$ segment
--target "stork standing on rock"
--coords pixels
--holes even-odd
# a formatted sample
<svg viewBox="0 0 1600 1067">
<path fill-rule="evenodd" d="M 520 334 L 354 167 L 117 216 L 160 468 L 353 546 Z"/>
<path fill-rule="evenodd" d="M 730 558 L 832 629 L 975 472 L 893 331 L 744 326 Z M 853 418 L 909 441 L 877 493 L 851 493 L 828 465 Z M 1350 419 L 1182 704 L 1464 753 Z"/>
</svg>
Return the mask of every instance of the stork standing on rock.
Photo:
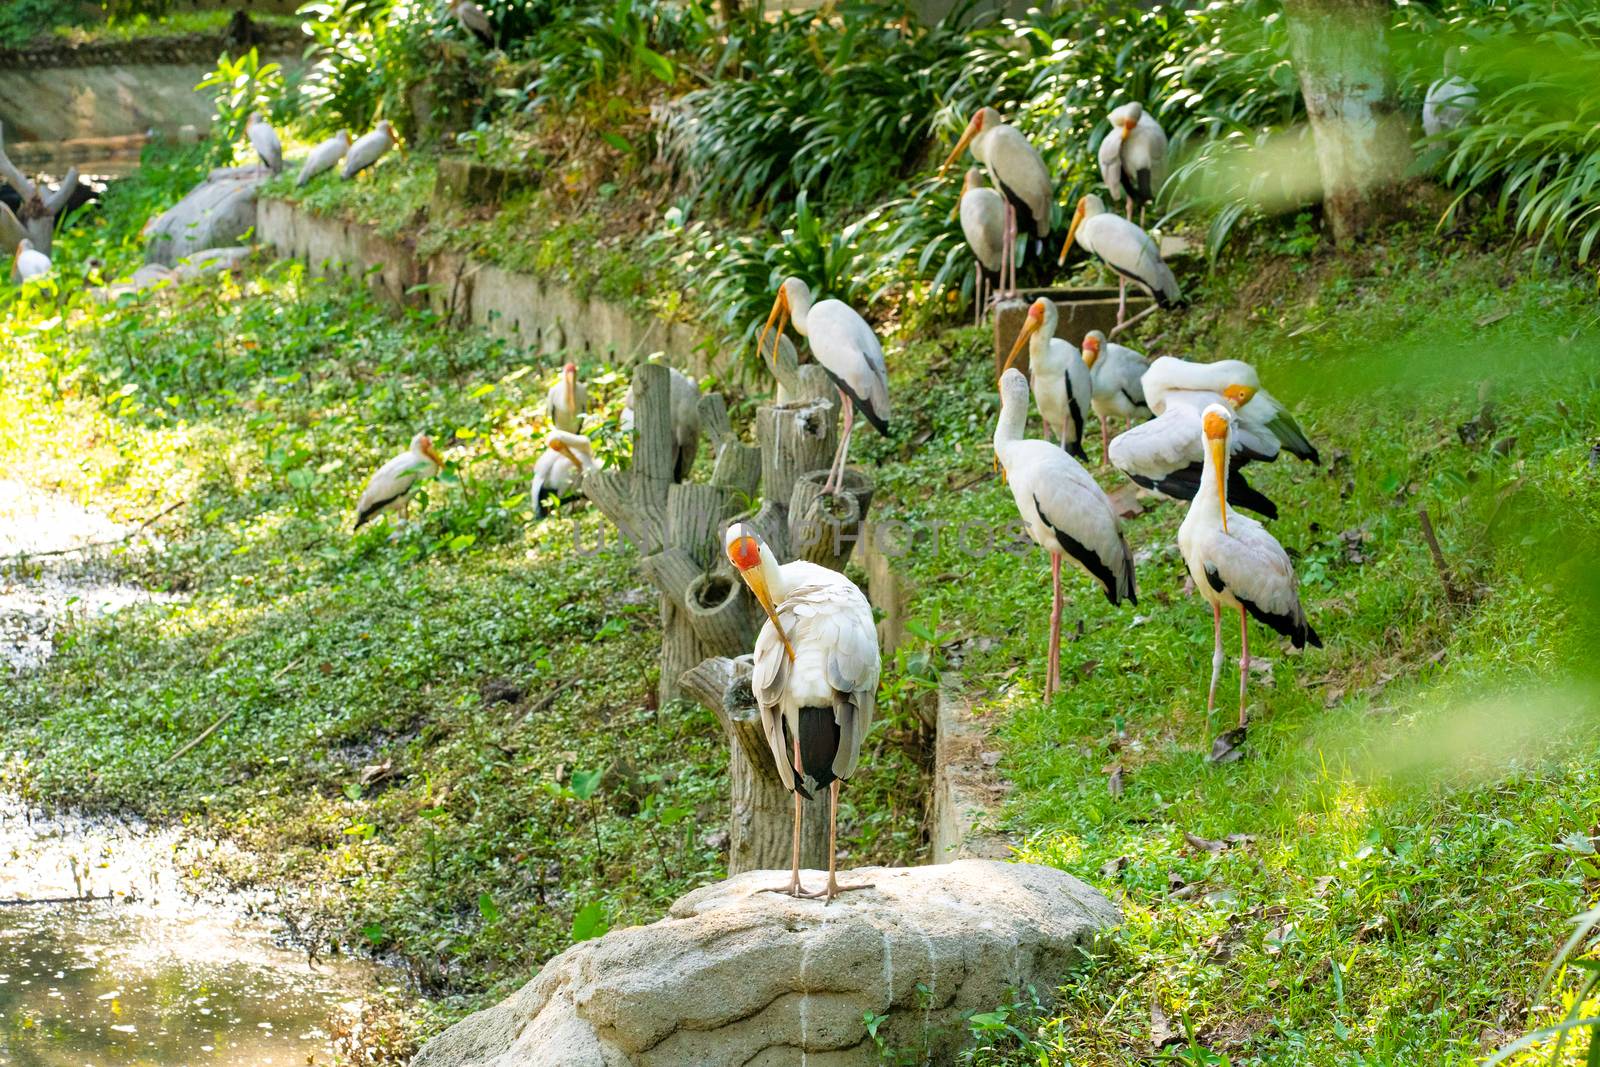
<svg viewBox="0 0 1600 1067">
<path fill-rule="evenodd" d="M 994 435 L 994 453 L 1005 474 L 1021 518 L 1033 540 L 1051 555 L 1053 594 L 1045 696 L 1048 701 L 1059 688 L 1060 635 L 1063 598 L 1061 567 L 1064 556 L 1071 559 L 1099 584 L 1112 605 L 1137 603 L 1133 559 L 1111 503 L 1090 474 L 1072 457 L 1048 442 L 1024 439 L 1030 390 L 1020 371 L 1009 367 L 1000 378 L 1001 411 Z"/>
<path fill-rule="evenodd" d="M 1207 405 L 1200 417 L 1205 460 L 1202 490 L 1196 495 L 1179 530 L 1179 546 L 1194 585 L 1214 611 L 1214 650 L 1208 698 L 1208 723 L 1214 710 L 1216 688 L 1223 659 L 1221 612 L 1224 607 L 1238 609 L 1241 633 L 1239 725 L 1215 741 L 1212 759 L 1229 760 L 1243 742 L 1248 721 L 1246 698 L 1249 664 L 1248 617 L 1289 638 L 1294 648 L 1322 647 L 1322 640 L 1308 621 L 1300 601 L 1297 580 L 1289 557 L 1279 542 L 1256 521 L 1232 510 L 1228 503 L 1227 482 L 1230 443 L 1236 419 L 1233 410 L 1222 404 Z"/>
<path fill-rule="evenodd" d="M 724 538 L 725 551 L 768 617 L 757 638 L 751 682 L 767 741 L 782 783 L 795 794 L 791 877 L 787 886 L 773 889 L 797 897 L 825 896 L 825 903 L 841 892 L 871 887 L 839 884 L 836 875 L 836 833 L 839 787 L 856 771 L 863 743 L 872 723 L 881 659 L 871 605 L 857 586 L 838 572 L 801 559 L 781 566 L 759 535 L 745 523 L 731 524 Z M 799 861 L 803 801 L 825 787 L 830 791 L 829 870 L 825 893 L 807 891 L 801 886 Z"/>
<path fill-rule="evenodd" d="M 1014 296 L 1017 290 L 1015 244 L 1019 231 L 1029 236 L 1030 251 L 1042 255 L 1044 238 L 1050 233 L 1053 191 L 1049 173 L 1040 154 L 1023 133 L 1003 121 L 998 111 L 991 107 L 982 107 L 975 113 L 940 170 L 941 177 L 969 145 L 974 158 L 984 165 L 992 181 L 1005 198 L 1006 208 L 1000 286 L 1002 296 Z"/>
<path fill-rule="evenodd" d="M 335 136 L 316 145 L 307 156 L 296 182 L 296 187 L 304 187 L 315 177 L 335 167 L 348 151 L 351 143 L 348 130 L 340 130 Z"/>
<path fill-rule="evenodd" d="M 1097 195 L 1089 194 L 1079 200 L 1058 263 L 1063 265 L 1075 239 L 1079 246 L 1109 266 L 1123 279 L 1133 281 L 1152 295 L 1157 307 L 1166 308 L 1185 305 L 1173 272 L 1161 257 L 1158 244 L 1142 228 L 1130 221 L 1107 211 L 1104 203 Z M 1153 307 L 1125 321 L 1125 285 L 1119 303 L 1117 326 L 1111 332 L 1112 336 L 1151 313 Z"/>
<path fill-rule="evenodd" d="M 556 383 L 551 386 L 546 398 L 545 411 L 548 419 L 558 429 L 572 433 L 578 432 L 589 401 L 587 388 L 578 378 L 578 369 L 575 363 L 569 361 L 563 366 L 561 374 Z"/>
<path fill-rule="evenodd" d="M 1028 347 L 1032 393 L 1048 432 L 1054 435 L 1063 449 L 1079 459 L 1087 459 L 1082 443 L 1091 402 L 1091 373 L 1078 349 L 1069 342 L 1056 336 L 1058 310 L 1053 300 L 1040 296 L 1030 307 L 1002 370 L 1011 369 L 1024 346 Z"/>
<path fill-rule="evenodd" d="M 602 467 L 593 454 L 592 442 L 585 435 L 555 429 L 547 439 L 547 449 L 536 462 L 530 493 L 536 519 L 545 515 L 545 501 L 549 499 L 566 499 L 581 488 L 583 478 Z"/>
<path fill-rule="evenodd" d="M 351 145 L 346 155 L 341 177 L 346 180 L 352 179 L 363 170 L 373 165 L 392 148 L 399 144 L 399 138 L 389 120 L 380 120 L 372 131 L 358 139 Z"/>
<path fill-rule="evenodd" d="M 19 284 L 48 274 L 53 266 L 49 256 L 35 249 L 31 240 L 24 238 L 18 241 L 13 257 L 12 270 L 12 280 Z"/>
<path fill-rule="evenodd" d="M 986 303 L 986 292 L 993 293 L 1003 259 L 1007 206 L 1000 193 L 984 184 L 982 171 L 975 167 L 968 169 L 958 209 L 963 234 L 974 256 L 975 289 L 974 287 L 975 325 L 980 325 Z"/>
<path fill-rule="evenodd" d="M 357 503 L 356 530 L 385 510 L 395 509 L 403 521 L 407 517 L 408 495 L 419 480 L 433 478 L 442 468 L 445 462 L 435 448 L 430 436 L 419 432 L 412 440 L 409 448 L 389 460 L 372 476 Z"/>
<path fill-rule="evenodd" d="M 1092 409 L 1099 419 L 1102 439 L 1102 467 L 1107 462 L 1112 438 L 1109 426 L 1111 417 L 1122 417 L 1126 431 L 1134 417 L 1150 417 L 1151 411 L 1147 404 L 1141 379 L 1148 369 L 1149 361 L 1140 353 L 1129 347 L 1107 341 L 1102 331 L 1094 330 L 1085 335 L 1082 347 L 1082 358 L 1090 373 Z"/>
<path fill-rule="evenodd" d="M 838 299 L 827 299 L 813 304 L 811 291 L 803 280 L 789 276 L 780 287 L 772 309 L 758 339 L 758 352 L 767 353 L 766 336 L 776 323 L 777 337 L 772 348 L 775 373 L 777 344 L 788 321 L 792 321 L 797 332 L 809 340 L 813 355 L 839 391 L 843 408 L 843 423 L 839 448 L 822 491 L 826 494 L 841 490 L 856 408 L 882 436 L 887 436 L 890 413 L 886 365 L 879 340 L 861 315 Z"/>
<path fill-rule="evenodd" d="M 247 121 L 246 130 L 248 138 L 264 165 L 274 174 L 282 173 L 283 165 L 283 158 L 281 142 L 277 133 L 265 120 L 259 112 L 252 112 Z"/>
</svg>

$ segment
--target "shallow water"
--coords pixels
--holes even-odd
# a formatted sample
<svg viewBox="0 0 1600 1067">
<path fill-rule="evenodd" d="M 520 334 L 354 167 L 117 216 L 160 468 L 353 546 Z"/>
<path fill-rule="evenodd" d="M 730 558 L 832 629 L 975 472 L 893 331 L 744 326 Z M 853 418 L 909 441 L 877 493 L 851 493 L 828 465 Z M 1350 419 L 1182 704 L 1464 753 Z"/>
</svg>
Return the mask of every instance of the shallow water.
<svg viewBox="0 0 1600 1067">
<path fill-rule="evenodd" d="M 275 947 L 264 928 L 223 904 L 197 901 L 180 890 L 177 871 L 187 851 L 200 846 L 170 832 L 154 833 L 134 825 L 69 818 L 46 819 L 13 803 L 0 803 L 0 1019 L 0 1065 L 7 1067 L 144 1067 L 197 1064 L 244 1067 L 332 1062 L 327 1025 L 330 1017 L 375 987 L 374 968 L 349 962 L 309 964 L 304 953 Z M 86 902 L 59 903 L 60 898 L 96 897 Z"/>
</svg>

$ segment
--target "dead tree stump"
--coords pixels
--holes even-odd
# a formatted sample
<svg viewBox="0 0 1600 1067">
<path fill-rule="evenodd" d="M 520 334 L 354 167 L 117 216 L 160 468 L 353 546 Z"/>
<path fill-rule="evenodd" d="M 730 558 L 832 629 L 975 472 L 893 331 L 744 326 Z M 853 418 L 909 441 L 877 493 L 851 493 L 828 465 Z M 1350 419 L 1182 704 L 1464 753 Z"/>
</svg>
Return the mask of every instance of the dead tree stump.
<svg viewBox="0 0 1600 1067">
<path fill-rule="evenodd" d="M 783 787 L 769 750 L 750 683 L 752 664 L 749 654 L 733 659 L 722 657 L 709 658 L 683 675 L 683 692 L 713 712 L 724 729 L 730 748 L 731 809 L 729 875 L 751 870 L 788 868 L 791 857 L 794 794 Z M 804 803 L 800 856 L 801 868 L 824 869 L 827 865 L 828 804 L 826 791 Z"/>
</svg>

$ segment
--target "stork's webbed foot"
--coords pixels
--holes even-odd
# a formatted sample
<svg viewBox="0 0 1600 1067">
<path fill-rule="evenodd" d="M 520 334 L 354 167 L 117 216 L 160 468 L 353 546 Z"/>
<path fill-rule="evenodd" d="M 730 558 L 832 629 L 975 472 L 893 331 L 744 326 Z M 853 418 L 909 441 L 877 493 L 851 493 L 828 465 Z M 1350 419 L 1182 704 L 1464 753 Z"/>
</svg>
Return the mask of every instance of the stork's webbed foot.
<svg viewBox="0 0 1600 1067">
<path fill-rule="evenodd" d="M 831 877 L 825 894 L 811 894 L 815 896 L 825 896 L 824 905 L 830 903 L 840 893 L 874 888 L 874 884 L 870 883 L 854 884 L 840 884 Z"/>
<path fill-rule="evenodd" d="M 800 880 L 796 879 L 785 885 L 767 888 L 759 891 L 763 893 L 773 893 L 787 895 L 799 899 L 813 899 L 825 895 L 820 891 L 809 891 L 803 888 Z"/>
</svg>

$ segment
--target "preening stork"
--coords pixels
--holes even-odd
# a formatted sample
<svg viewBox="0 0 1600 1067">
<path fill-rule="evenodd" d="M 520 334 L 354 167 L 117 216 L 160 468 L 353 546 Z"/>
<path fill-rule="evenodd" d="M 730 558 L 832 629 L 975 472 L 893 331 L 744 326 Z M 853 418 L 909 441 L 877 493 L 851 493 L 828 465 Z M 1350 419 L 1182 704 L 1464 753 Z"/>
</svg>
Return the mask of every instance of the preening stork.
<svg viewBox="0 0 1600 1067">
<path fill-rule="evenodd" d="M 356 530 L 385 510 L 395 509 L 403 521 L 407 516 L 408 496 L 418 481 L 434 477 L 442 469 L 444 462 L 429 436 L 419 432 L 412 440 L 409 448 L 389 460 L 372 476 L 357 503 Z"/>
<path fill-rule="evenodd" d="M 582 418 L 588 406 L 588 393 L 586 387 L 578 378 L 578 369 L 575 363 L 569 362 L 564 365 L 557 381 L 550 387 L 545 404 L 545 412 L 548 419 L 556 428 L 572 433 L 580 431 Z"/>
<path fill-rule="evenodd" d="M 586 475 L 600 469 L 601 465 L 594 457 L 592 443 L 585 435 L 554 429 L 547 438 L 547 450 L 537 459 L 530 494 L 536 519 L 545 515 L 545 501 L 549 499 L 567 499 L 579 490 Z"/>
<path fill-rule="evenodd" d="M 1045 697 L 1048 701 L 1059 687 L 1060 636 L 1063 601 L 1061 566 L 1063 557 L 1070 558 L 1099 584 L 1111 604 L 1137 603 L 1133 559 L 1112 505 L 1091 475 L 1073 458 L 1049 442 L 1024 439 L 1030 391 L 1019 370 L 1009 368 L 1000 379 L 1001 410 L 994 436 L 994 453 L 1005 473 L 1020 516 L 1032 539 L 1051 555 L 1053 595 Z"/>
<path fill-rule="evenodd" d="M 758 352 L 767 353 L 766 335 L 775 323 L 779 340 L 787 321 L 792 321 L 797 332 L 808 339 L 813 355 L 840 392 L 843 411 L 841 441 L 822 492 L 831 493 L 840 490 L 857 408 L 880 434 L 887 437 L 890 412 L 886 366 L 880 342 L 865 319 L 839 299 L 826 299 L 813 304 L 810 289 L 800 278 L 788 277 L 780 287 L 772 309 L 758 339 Z M 777 340 L 771 351 L 777 352 Z"/>
<path fill-rule="evenodd" d="M 389 120 L 380 120 L 374 130 L 356 140 L 347 151 L 341 177 L 346 180 L 352 179 L 363 170 L 373 165 L 392 148 L 399 144 L 399 138 Z"/>
<path fill-rule="evenodd" d="M 1167 170 L 1167 137 L 1159 123 L 1137 102 L 1131 102 L 1114 109 L 1108 116 L 1112 129 L 1101 143 L 1098 158 L 1102 177 L 1112 201 L 1123 200 L 1126 206 L 1126 215 L 1131 221 L 1134 202 L 1140 206 L 1140 223 L 1142 227 L 1146 207 L 1153 202 L 1165 181 Z"/>
<path fill-rule="evenodd" d="M 1255 390 L 1248 385 L 1229 385 L 1222 392 L 1184 391 L 1170 394 L 1160 415 L 1117 435 L 1106 448 L 1110 464 L 1141 486 L 1177 500 L 1194 500 L 1200 491 L 1204 469 L 1204 451 L 1201 440 L 1201 413 L 1208 405 L 1225 403 L 1234 407 L 1246 403 Z M 1231 441 L 1231 461 L 1227 471 L 1229 498 L 1235 506 L 1247 508 L 1273 520 L 1279 513 L 1274 501 L 1245 481 L 1242 468 L 1251 461 L 1271 462 L 1280 452 L 1276 439 L 1254 426 L 1239 421 Z"/>
<path fill-rule="evenodd" d="M 1241 629 L 1240 698 L 1238 728 L 1218 740 L 1213 759 L 1234 749 L 1243 741 L 1248 720 L 1246 698 L 1249 665 L 1248 616 L 1289 639 L 1295 648 L 1322 647 L 1322 640 L 1308 621 L 1300 601 L 1297 582 L 1290 559 L 1280 543 L 1257 522 L 1230 509 L 1227 490 L 1228 455 L 1236 416 L 1226 405 L 1209 404 L 1199 416 L 1205 457 L 1203 483 L 1179 529 L 1179 546 L 1194 585 L 1211 606 L 1214 619 L 1214 650 L 1208 698 L 1208 723 L 1214 710 L 1216 687 L 1223 659 L 1221 612 L 1224 607 L 1238 609 Z"/>
<path fill-rule="evenodd" d="M 675 450 L 674 467 L 674 479 L 681 482 L 687 479 L 697 453 L 701 429 L 699 410 L 701 393 L 697 382 L 674 367 L 669 366 L 670 382 L 670 406 Z M 626 393 L 619 423 L 624 433 L 633 429 L 633 387 L 631 383 Z"/>
<path fill-rule="evenodd" d="M 1161 357 L 1152 362 L 1143 380 L 1146 398 L 1151 410 L 1159 415 L 1165 408 L 1169 397 L 1178 392 L 1191 391 L 1227 394 L 1230 387 L 1249 387 L 1249 395 L 1238 403 L 1237 413 L 1243 430 L 1256 432 L 1273 440 L 1269 451 L 1274 459 L 1279 448 L 1313 464 L 1320 463 L 1319 453 L 1286 407 L 1262 387 L 1256 370 L 1245 361 L 1229 359 L 1206 363 L 1194 362 L 1171 357 Z"/>
<path fill-rule="evenodd" d="M 1028 349 L 1032 393 L 1048 432 L 1055 436 L 1063 449 L 1080 459 L 1087 459 L 1082 442 L 1091 405 L 1091 374 L 1078 349 L 1069 342 L 1055 336 L 1058 323 L 1058 310 L 1053 300 L 1041 296 L 1030 307 L 1002 370 L 1010 369 L 1025 345 Z"/>
<path fill-rule="evenodd" d="M 1079 246 L 1108 265 L 1123 279 L 1133 281 L 1152 295 L 1158 307 L 1167 308 L 1184 304 L 1175 276 L 1162 259 L 1157 243 L 1141 227 L 1126 219 L 1108 212 L 1098 196 L 1091 194 L 1080 198 L 1058 262 L 1063 265 L 1075 238 Z M 1155 310 L 1151 308 L 1125 321 L 1125 289 L 1119 302 L 1118 325 L 1111 332 L 1112 336 Z"/>
<path fill-rule="evenodd" d="M 825 897 L 829 902 L 837 893 L 869 886 L 838 884 L 836 876 L 836 823 L 840 785 L 854 774 L 873 716 L 880 669 L 879 649 L 871 606 L 856 585 L 839 572 L 803 560 L 781 565 L 753 528 L 734 522 L 724 536 L 727 555 L 768 616 L 755 643 L 752 685 L 767 740 L 782 783 L 795 793 L 793 855 L 790 884 L 777 890 L 797 897 L 825 895 L 802 889 L 798 864 L 803 797 L 810 799 L 822 787 L 830 790 L 829 874 Z"/>
<path fill-rule="evenodd" d="M 18 241 L 14 254 L 11 273 L 13 281 L 18 284 L 48 274 L 52 267 L 52 260 L 45 254 L 37 250 L 30 239 L 23 238 Z"/>
<path fill-rule="evenodd" d="M 252 112 L 247 121 L 246 132 L 251 143 L 266 167 L 274 174 L 281 173 L 283 166 L 283 160 L 281 142 L 277 133 L 264 119 L 259 112 Z"/>
<path fill-rule="evenodd" d="M 492 25 L 484 10 L 471 0 L 454 0 L 449 9 L 458 23 L 464 30 L 477 38 L 485 47 L 494 45 L 494 34 Z"/>
<path fill-rule="evenodd" d="M 1425 133 L 1431 136 L 1463 126 L 1477 103 L 1477 87 L 1456 73 L 1455 67 L 1460 53 L 1453 49 L 1446 52 L 1444 58 L 1444 78 L 1434 81 L 1428 88 L 1423 102 L 1422 122 Z"/>
<path fill-rule="evenodd" d="M 1129 347 L 1107 341 L 1102 331 L 1094 330 L 1086 334 L 1082 347 L 1082 358 L 1090 373 L 1092 411 L 1099 417 L 1102 439 L 1102 466 L 1108 461 L 1111 436 L 1109 425 L 1111 417 L 1122 417 L 1125 431 L 1135 417 L 1149 418 L 1151 412 L 1146 402 L 1142 379 L 1149 366 L 1149 361 L 1140 353 Z"/>
<path fill-rule="evenodd" d="M 335 167 L 348 151 L 351 143 L 349 132 L 341 129 L 338 134 L 316 145 L 307 156 L 296 182 L 296 187 L 304 187 L 315 177 Z"/>
<path fill-rule="evenodd" d="M 973 157 L 983 164 L 996 188 L 1004 195 L 1007 209 L 1002 243 L 1001 296 L 1014 295 L 1017 290 L 1015 252 L 1016 237 L 1019 232 L 1029 235 L 1030 250 L 1038 255 L 1043 253 L 1043 240 L 1050 233 L 1053 192 L 1049 173 L 1038 151 L 1021 131 L 1003 122 L 998 111 L 991 107 L 982 107 L 974 114 L 958 142 L 940 169 L 941 176 L 969 145 Z"/>
<path fill-rule="evenodd" d="M 975 260 L 975 325 L 981 323 L 986 301 L 986 291 L 993 293 L 1003 259 L 1007 206 L 1001 194 L 983 183 L 983 172 L 974 166 L 967 171 L 958 210 L 962 231 Z"/>
</svg>

